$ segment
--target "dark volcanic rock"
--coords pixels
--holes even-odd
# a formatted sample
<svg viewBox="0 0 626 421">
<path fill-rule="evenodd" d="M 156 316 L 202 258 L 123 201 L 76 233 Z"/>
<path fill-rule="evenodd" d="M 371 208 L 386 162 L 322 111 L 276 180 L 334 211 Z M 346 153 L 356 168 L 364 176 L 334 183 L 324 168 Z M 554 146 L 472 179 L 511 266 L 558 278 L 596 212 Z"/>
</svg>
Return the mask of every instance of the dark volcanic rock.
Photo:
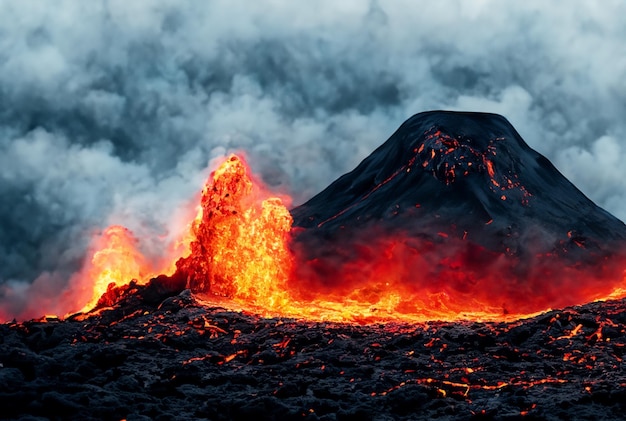
<svg viewBox="0 0 626 421">
<path fill-rule="evenodd" d="M 292 210 L 294 225 L 307 228 L 304 241 L 313 236 L 336 240 L 352 235 L 351 229 L 359 234 L 366 227 L 375 226 L 378 232 L 401 232 L 410 237 L 436 238 L 441 232 L 453 238 L 461 238 L 493 251 L 511 254 L 558 252 L 585 249 L 589 252 L 614 251 L 616 241 L 621 247 L 626 239 L 626 225 L 597 206 L 564 177 L 547 159 L 529 147 L 505 118 L 496 114 L 439 111 L 419 113 L 410 118 L 384 143 L 351 172 L 344 175 L 306 203 Z"/>
<path fill-rule="evenodd" d="M 509 323 L 462 323 L 394 324 L 357 326 L 347 324 L 270 319 L 203 306 L 187 290 L 156 305 L 142 299 L 139 290 L 137 296 L 91 314 L 66 320 L 46 319 L 0 325 L 0 406 L 2 419 L 152 419 L 265 420 L 492 419 L 496 420 L 621 419 L 626 408 L 626 375 L 623 364 L 626 347 L 626 300 L 598 303 L 546 313 L 535 318 Z M 51 343 L 46 338 L 54 334 L 61 338 Z"/>
</svg>

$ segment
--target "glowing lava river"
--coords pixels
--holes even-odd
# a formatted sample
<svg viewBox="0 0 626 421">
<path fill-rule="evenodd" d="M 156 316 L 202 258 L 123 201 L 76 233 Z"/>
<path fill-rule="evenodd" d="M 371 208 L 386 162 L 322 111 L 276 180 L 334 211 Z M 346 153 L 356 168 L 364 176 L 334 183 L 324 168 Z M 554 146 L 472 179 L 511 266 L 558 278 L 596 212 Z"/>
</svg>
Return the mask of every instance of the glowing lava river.
<svg viewBox="0 0 626 421">
<path fill-rule="evenodd" d="M 626 242 L 626 229 L 622 223 L 595 205 L 562 176 L 546 159 L 528 147 L 506 120 L 496 114 L 431 112 L 414 115 L 383 145 L 357 167 L 308 202 L 290 211 L 252 173 L 243 159 L 235 155 L 228 156 L 206 181 L 195 217 L 174 249 L 157 266 L 141 255 L 131 232 L 120 226 L 109 227 L 92 245 L 92 255 L 80 275 L 72 297 L 79 305 L 67 312 L 89 311 L 109 289 L 108 297 L 100 306 L 116 301 L 113 287 L 126 285 L 133 278 L 139 285 L 160 274 L 207 301 L 271 317 L 281 316 L 307 320 L 366 323 L 387 321 L 468 320 L 514 320 L 567 306 L 625 296 L 623 247 Z"/>
</svg>

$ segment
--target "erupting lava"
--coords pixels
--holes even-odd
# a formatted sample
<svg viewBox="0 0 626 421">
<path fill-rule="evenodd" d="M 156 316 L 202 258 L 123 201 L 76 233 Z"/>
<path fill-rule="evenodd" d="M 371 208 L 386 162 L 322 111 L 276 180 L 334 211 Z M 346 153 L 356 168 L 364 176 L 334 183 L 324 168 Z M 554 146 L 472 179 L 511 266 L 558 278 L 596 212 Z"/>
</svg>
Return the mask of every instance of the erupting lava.
<svg viewBox="0 0 626 421">
<path fill-rule="evenodd" d="M 286 284 L 290 275 L 292 259 L 288 247 L 288 239 L 292 221 L 290 213 L 279 198 L 264 198 L 259 184 L 254 184 L 243 161 L 233 154 L 212 174 L 212 181 L 207 184 L 202 192 L 201 211 L 191 230 L 196 239 L 191 242 L 191 254 L 177 262 L 178 271 L 184 275 L 191 290 L 195 292 L 210 292 L 217 295 L 245 300 L 267 309 L 282 308 L 288 301 Z"/>
<path fill-rule="evenodd" d="M 511 320 L 555 308 L 625 295 L 622 252 L 626 239 L 626 226 L 591 202 L 570 183 L 543 157 L 528 147 L 505 119 L 491 114 L 432 112 L 419 114 L 408 120 L 390 139 L 350 173 L 346 174 L 310 201 L 290 211 L 254 178 L 242 159 L 232 154 L 212 173 L 203 190 L 198 213 L 181 242 L 186 251 L 155 269 L 138 250 L 131 232 L 117 225 L 107 229 L 81 279 L 89 283 L 82 312 L 94 308 L 100 295 L 134 279 L 141 283 L 163 272 L 206 300 L 250 310 L 262 315 L 351 322 L 450 320 Z"/>
<path fill-rule="evenodd" d="M 149 277 L 154 275 L 148 262 L 142 254 L 137 250 L 137 240 L 127 228 L 116 225 L 107 228 L 93 246 L 94 253 L 85 270 L 80 277 L 80 299 L 88 300 L 80 311 L 85 312 L 94 308 L 103 294 L 115 287 L 123 286 L 133 279 L 140 283 L 145 283 Z"/>
</svg>

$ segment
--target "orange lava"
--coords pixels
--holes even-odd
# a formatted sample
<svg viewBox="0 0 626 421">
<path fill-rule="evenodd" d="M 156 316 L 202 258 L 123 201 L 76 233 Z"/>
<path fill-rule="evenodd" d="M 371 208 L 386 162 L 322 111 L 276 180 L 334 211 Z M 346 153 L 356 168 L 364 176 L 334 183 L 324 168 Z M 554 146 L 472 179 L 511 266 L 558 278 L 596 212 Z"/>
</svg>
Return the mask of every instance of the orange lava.
<svg viewBox="0 0 626 421">
<path fill-rule="evenodd" d="M 289 249 L 289 233 L 292 222 L 290 213 L 279 198 L 268 198 L 258 183 L 254 183 L 244 162 L 232 154 L 213 174 L 203 191 L 201 203 L 201 212 L 191 228 L 196 240 L 191 242 L 191 254 L 177 262 L 178 270 L 187 277 L 188 286 L 195 292 L 208 293 L 248 301 L 267 309 L 278 309 L 288 305 L 289 298 L 286 289 L 286 284 L 290 276 L 292 259 Z"/>
<path fill-rule="evenodd" d="M 128 283 L 135 278 L 140 284 L 145 282 L 153 273 L 147 261 L 137 248 L 138 241 L 128 229 L 118 225 L 114 225 L 107 228 L 100 238 L 96 239 L 94 246 L 93 244 L 94 253 L 79 281 L 80 285 L 73 286 L 78 290 L 78 296 L 74 299 L 86 302 L 80 311 L 84 312 L 94 308 L 103 294 L 110 288 L 114 286 L 121 286 Z"/>
<path fill-rule="evenodd" d="M 510 321 L 533 316 L 549 310 L 600 300 L 624 298 L 623 279 L 614 280 L 595 273 L 593 269 L 582 268 L 553 259 L 548 255 L 537 258 L 532 267 L 520 276 L 512 277 L 511 258 L 500 253 L 490 252 L 462 240 L 445 237 L 433 240 L 417 239 L 399 235 L 392 237 L 380 236 L 351 243 L 348 259 L 335 257 L 340 252 L 337 248 L 323 258 L 308 260 L 302 259 L 303 253 L 297 252 L 297 268 L 292 283 L 294 289 L 298 288 L 299 295 L 315 304 L 307 309 L 310 314 L 336 320 L 336 311 L 342 311 L 340 321 L 373 322 L 395 320 L 403 321 L 460 320 L 489 321 Z M 325 315 L 324 309 L 332 310 L 332 314 Z"/>
<path fill-rule="evenodd" d="M 140 283 L 159 273 L 172 274 L 175 269 L 186 278 L 188 287 L 203 300 L 268 316 L 282 316 L 303 319 L 358 323 L 397 321 L 421 322 L 431 320 L 512 320 L 531 316 L 557 307 L 626 296 L 623 278 L 612 285 L 574 267 L 560 267 L 557 274 L 550 261 L 529 271 L 523 283 L 503 278 L 507 263 L 503 256 L 469 247 L 464 241 L 441 237 L 441 243 L 426 242 L 412 238 L 388 238 L 383 235 L 354 242 L 349 250 L 333 250 L 327 259 L 308 259 L 297 239 L 300 229 L 292 229 L 292 217 L 280 198 L 274 197 L 252 176 L 245 162 L 232 154 L 212 173 L 203 190 L 200 207 L 185 236 L 181 238 L 178 257 L 165 259 L 157 273 L 137 250 L 136 243 L 129 231 L 119 226 L 109 227 L 102 238 L 86 272 L 83 312 L 92 308 L 111 283 L 118 285 L 137 279 Z M 432 253 L 439 248 L 447 249 L 441 253 Z M 348 259 L 340 259 L 342 254 L 351 255 Z"/>
</svg>

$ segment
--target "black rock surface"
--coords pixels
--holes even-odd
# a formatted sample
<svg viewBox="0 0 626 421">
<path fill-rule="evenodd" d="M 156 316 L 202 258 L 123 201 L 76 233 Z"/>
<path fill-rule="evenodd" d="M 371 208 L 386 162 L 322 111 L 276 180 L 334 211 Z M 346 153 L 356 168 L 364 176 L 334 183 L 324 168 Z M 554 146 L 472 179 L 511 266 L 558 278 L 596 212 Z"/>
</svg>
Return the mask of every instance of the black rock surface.
<svg viewBox="0 0 626 421">
<path fill-rule="evenodd" d="M 439 111 L 418 113 L 409 119 L 381 146 L 349 173 L 345 174 L 307 202 L 292 210 L 295 226 L 307 228 L 305 236 L 332 239 L 346 236 L 345 231 L 361 232 L 368 226 L 390 233 L 400 232 L 413 237 L 432 238 L 443 232 L 446 236 L 463 239 L 492 251 L 516 255 L 527 253 L 572 252 L 583 248 L 586 253 L 611 253 L 622 246 L 626 238 L 626 225 L 596 205 L 561 174 L 546 158 L 530 148 L 507 120 L 497 114 Z"/>
<path fill-rule="evenodd" d="M 359 325 L 263 318 L 200 303 L 188 290 L 169 296 L 173 291 L 161 291 L 161 302 L 156 303 L 158 291 L 135 285 L 118 303 L 90 315 L 75 316 L 64 321 L 50 318 L 0 325 L 0 418 L 32 420 L 159 420 L 182 419 L 215 420 L 518 420 L 587 420 L 622 419 L 626 408 L 626 376 L 623 359 L 626 354 L 626 301 L 616 301 L 592 304 L 550 312 L 534 318 L 510 323 L 450 323 Z"/>
</svg>

